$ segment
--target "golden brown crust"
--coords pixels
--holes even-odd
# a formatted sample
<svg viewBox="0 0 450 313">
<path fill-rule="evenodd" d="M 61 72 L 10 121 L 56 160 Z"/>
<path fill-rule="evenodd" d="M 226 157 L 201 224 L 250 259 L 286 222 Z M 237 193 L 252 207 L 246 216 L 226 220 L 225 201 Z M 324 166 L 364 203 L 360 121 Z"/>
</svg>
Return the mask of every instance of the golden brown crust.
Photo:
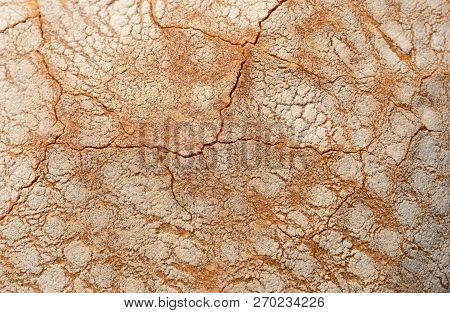
<svg viewBox="0 0 450 313">
<path fill-rule="evenodd" d="M 444 1 L 339 1 L 325 0 L 251 1 L 118 1 L 11 1 L 0 4 L 0 270 L 0 292 L 300 292 L 449 292 L 449 285 L 448 104 L 448 7 Z"/>
</svg>

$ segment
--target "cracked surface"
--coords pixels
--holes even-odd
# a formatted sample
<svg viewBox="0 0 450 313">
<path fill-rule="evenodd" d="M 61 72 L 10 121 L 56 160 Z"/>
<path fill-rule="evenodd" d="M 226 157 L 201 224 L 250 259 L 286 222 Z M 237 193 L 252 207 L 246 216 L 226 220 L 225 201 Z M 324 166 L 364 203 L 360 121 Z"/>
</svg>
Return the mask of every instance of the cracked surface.
<svg viewBox="0 0 450 313">
<path fill-rule="evenodd" d="M 330 0 L 246 1 L 132 1 L 0 1 L 0 272 L 0 292 L 449 292 L 450 259 L 449 126 L 448 92 L 449 50 L 448 2 L 442 1 L 334 1 Z"/>
</svg>

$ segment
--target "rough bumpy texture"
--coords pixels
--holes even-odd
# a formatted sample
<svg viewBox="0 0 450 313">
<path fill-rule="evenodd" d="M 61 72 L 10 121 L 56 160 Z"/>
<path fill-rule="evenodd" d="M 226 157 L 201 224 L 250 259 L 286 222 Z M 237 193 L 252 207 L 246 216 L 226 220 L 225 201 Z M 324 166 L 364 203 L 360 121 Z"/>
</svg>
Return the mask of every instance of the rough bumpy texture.
<svg viewBox="0 0 450 313">
<path fill-rule="evenodd" d="M 443 0 L 221 0 L 158 0 L 50 1 L 0 0 L 0 291 L 7 292 L 338 292 L 449 292 L 450 259 L 449 124 L 449 40 L 448 3 Z"/>
</svg>

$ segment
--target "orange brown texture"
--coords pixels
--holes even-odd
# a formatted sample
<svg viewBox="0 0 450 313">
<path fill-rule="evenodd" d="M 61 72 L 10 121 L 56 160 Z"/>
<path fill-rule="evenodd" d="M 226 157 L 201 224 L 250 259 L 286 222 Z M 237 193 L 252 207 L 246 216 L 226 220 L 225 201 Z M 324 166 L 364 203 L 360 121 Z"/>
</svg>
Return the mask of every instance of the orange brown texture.
<svg viewBox="0 0 450 313">
<path fill-rule="evenodd" d="M 0 243 L 0 292 L 449 292 L 450 259 L 449 124 L 449 38 L 448 3 L 442 0 L 356 1 L 311 0 L 223 1 L 193 0 L 1 1 L 0 6 Z"/>
</svg>

